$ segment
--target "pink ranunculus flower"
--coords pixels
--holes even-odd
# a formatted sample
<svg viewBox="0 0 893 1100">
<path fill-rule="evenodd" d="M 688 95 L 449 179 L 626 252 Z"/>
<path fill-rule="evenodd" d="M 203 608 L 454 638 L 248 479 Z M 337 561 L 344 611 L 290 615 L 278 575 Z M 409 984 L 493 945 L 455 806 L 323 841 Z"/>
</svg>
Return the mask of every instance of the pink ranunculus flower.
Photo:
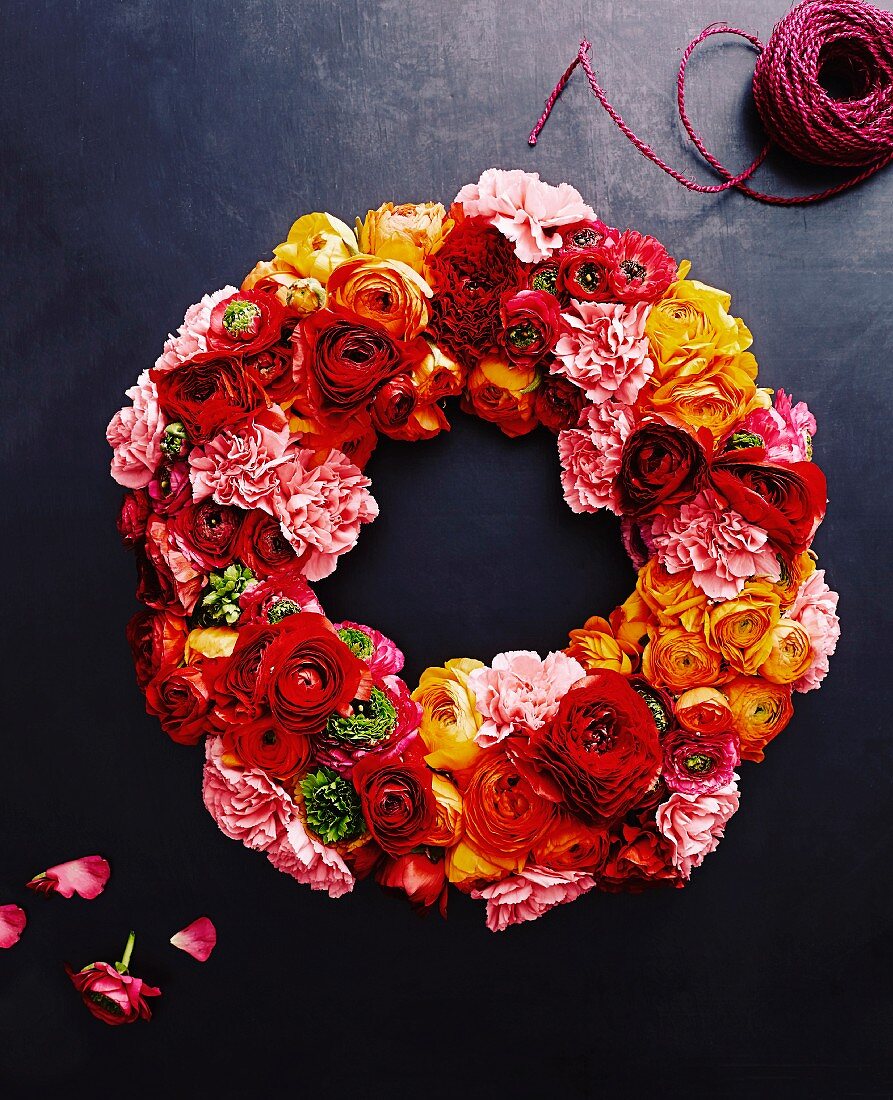
<svg viewBox="0 0 893 1100">
<path fill-rule="evenodd" d="M 493 932 L 505 930 L 508 926 L 536 919 L 556 906 L 573 901 L 596 886 L 593 876 L 580 871 L 559 871 L 533 865 L 470 894 L 474 898 L 484 898 L 487 902 L 486 926 Z"/>
<path fill-rule="evenodd" d="M 267 855 L 274 867 L 290 875 L 300 883 L 308 885 L 314 890 L 325 890 L 334 899 L 352 891 L 355 879 L 337 850 L 328 847 L 307 831 L 299 818 L 294 816 L 278 841 L 267 849 Z"/>
<path fill-rule="evenodd" d="M 162 459 L 161 442 L 164 435 L 166 423 L 159 407 L 157 388 L 145 370 L 138 378 L 136 385 L 124 391 L 133 403 L 115 413 L 106 430 L 107 439 L 114 452 L 111 464 L 111 474 L 114 480 L 123 486 L 133 489 L 147 487 Z"/>
<path fill-rule="evenodd" d="M 673 864 L 687 880 L 692 869 L 700 866 L 706 856 L 716 849 L 729 819 L 739 807 L 738 776 L 734 774 L 731 783 L 712 793 L 691 795 L 680 792 L 673 792 L 666 802 L 659 806 L 656 813 L 657 828 L 671 843 Z"/>
<path fill-rule="evenodd" d="M 552 373 L 563 375 L 585 392 L 588 399 L 596 404 L 612 399 L 625 404 L 632 404 L 654 369 L 644 328 L 651 306 L 644 302 L 628 305 L 573 300 L 569 310 L 563 313 L 564 330 L 554 348 L 556 358 L 549 367 Z"/>
<path fill-rule="evenodd" d="M 162 354 L 155 363 L 155 368 L 159 370 L 168 370 L 181 364 L 196 354 L 207 351 L 207 336 L 214 307 L 220 302 L 239 292 L 234 286 L 226 286 L 220 290 L 204 296 L 201 301 L 189 307 L 176 335 L 170 335 L 165 343 Z"/>
<path fill-rule="evenodd" d="M 558 447 L 562 468 L 561 478 L 565 499 L 575 513 L 595 512 L 604 507 L 616 513 L 621 512 L 616 486 L 624 443 L 638 425 L 638 418 L 632 407 L 608 400 L 601 404 L 588 406 L 582 415 L 578 428 L 562 431 L 558 438 Z"/>
<path fill-rule="evenodd" d="M 163 517 L 153 516 L 149 521 L 146 528 L 146 552 L 156 566 L 161 563 L 169 572 L 176 596 L 186 614 L 191 614 L 200 595 L 205 579 L 201 571 L 197 569 L 183 551 L 183 547 L 172 535 L 167 521 Z"/>
<path fill-rule="evenodd" d="M 756 409 L 747 416 L 742 425 L 743 429 L 760 435 L 765 441 L 768 461 L 794 462 L 811 460 L 811 440 L 817 429 L 816 421 L 804 401 L 793 405 L 790 397 L 782 388 L 775 393 L 774 407 Z"/>
<path fill-rule="evenodd" d="M 214 924 L 208 917 L 203 916 L 198 918 L 183 929 L 170 938 L 170 944 L 190 955 L 198 961 L 205 962 L 210 956 L 217 942 L 217 933 Z"/>
<path fill-rule="evenodd" d="M 336 630 L 347 629 L 360 631 L 368 636 L 372 644 L 373 649 L 372 656 L 366 661 L 373 676 L 383 677 L 397 674 L 403 669 L 405 657 L 403 653 L 394 642 L 377 630 L 368 626 L 350 621 L 344 621 L 334 625 Z"/>
<path fill-rule="evenodd" d="M 829 668 L 829 658 L 835 651 L 840 634 L 840 622 L 836 612 L 839 596 L 825 583 L 825 570 L 816 570 L 801 584 L 793 604 L 787 613 L 788 617 L 800 623 L 809 634 L 812 657 L 812 663 L 804 675 L 792 685 L 795 691 L 806 692 L 819 687 Z"/>
<path fill-rule="evenodd" d="M 671 574 L 693 569 L 692 583 L 712 599 L 732 599 L 740 593 L 748 579 L 756 575 L 777 578 L 779 569 L 777 558 L 768 541 L 768 535 L 764 530 L 749 523 L 737 513 L 728 509 L 712 489 L 702 491 L 690 502 L 681 505 L 678 512 L 669 517 L 659 515 L 654 518 L 650 535 L 659 563 Z"/>
<path fill-rule="evenodd" d="M 0 905 L 0 949 L 7 949 L 13 946 L 18 942 L 27 923 L 26 913 L 18 905 L 12 904 Z"/>
<path fill-rule="evenodd" d="M 338 557 L 353 548 L 358 538 L 361 525 L 374 519 L 378 513 L 378 505 L 367 489 L 371 483 L 342 451 L 330 450 L 320 463 L 307 448 L 293 447 L 276 469 L 279 483 L 274 500 L 276 512 L 284 535 L 300 555 L 305 575 L 309 581 L 317 581 L 331 574 L 337 566 Z"/>
<path fill-rule="evenodd" d="M 492 168 L 485 171 L 476 184 L 466 184 L 457 195 L 455 201 L 461 203 L 466 216 L 484 218 L 514 244 L 516 254 L 523 263 L 534 263 L 546 258 L 563 245 L 560 227 L 583 221 L 595 221 L 595 214 L 576 189 L 566 183 L 554 186 L 541 181 L 538 173 Z"/>
<path fill-rule="evenodd" d="M 234 505 L 247 510 L 257 507 L 275 516 L 274 498 L 279 484 L 275 468 L 284 461 L 290 437 L 288 421 L 278 405 L 259 411 L 249 422 L 234 430 L 226 429 L 203 446 L 194 448 L 189 456 L 189 470 L 194 502 L 210 497 L 222 505 Z"/>
<path fill-rule="evenodd" d="M 284 790 L 272 781 L 263 771 L 230 766 L 224 763 L 222 738 L 209 737 L 206 744 L 206 760 L 203 776 L 203 799 L 207 809 L 225 835 L 242 842 L 246 847 L 263 851 L 284 837 L 286 828 L 294 816 L 294 804 Z"/>
<path fill-rule="evenodd" d="M 476 743 L 484 748 L 491 747 L 517 731 L 532 732 L 542 727 L 557 711 L 561 699 L 572 685 L 586 675 L 584 668 L 573 658 L 560 651 L 549 653 L 544 660 L 534 651 L 510 651 L 496 655 L 491 666 L 474 670 L 469 677 L 469 685 L 475 693 L 477 708 L 485 719 L 475 737 Z"/>
<path fill-rule="evenodd" d="M 91 855 L 56 865 L 37 875 L 27 883 L 28 888 L 43 894 L 57 893 L 66 898 L 70 898 L 75 894 L 84 899 L 92 900 L 102 893 L 110 877 L 110 868 L 108 862 L 100 855 Z"/>
</svg>

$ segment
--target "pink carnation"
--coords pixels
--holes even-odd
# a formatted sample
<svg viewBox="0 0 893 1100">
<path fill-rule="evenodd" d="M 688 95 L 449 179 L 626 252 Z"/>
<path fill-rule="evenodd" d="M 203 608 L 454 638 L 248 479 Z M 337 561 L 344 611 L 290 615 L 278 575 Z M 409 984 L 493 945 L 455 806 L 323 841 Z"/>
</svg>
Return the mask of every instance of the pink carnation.
<svg viewBox="0 0 893 1100">
<path fill-rule="evenodd" d="M 476 696 L 477 709 L 486 718 L 475 737 L 476 743 L 486 749 L 517 731 L 534 731 L 540 728 L 557 712 L 560 701 L 571 685 L 585 675 L 585 670 L 576 660 L 562 652 L 551 652 L 544 660 L 534 651 L 511 651 L 495 656 L 492 667 L 477 669 L 470 674 L 469 683 Z"/>
<path fill-rule="evenodd" d="M 656 813 L 657 828 L 671 843 L 673 864 L 687 880 L 692 869 L 700 865 L 708 854 L 715 850 L 724 833 L 725 825 L 739 807 L 738 776 L 734 775 L 731 783 L 712 793 L 691 795 L 675 791 L 667 801 L 659 806 Z"/>
<path fill-rule="evenodd" d="M 619 515 L 620 507 L 616 486 L 624 443 L 637 426 L 637 415 L 631 407 L 610 401 L 588 407 L 582 416 L 579 428 L 562 431 L 558 438 L 558 448 L 562 466 L 561 477 L 565 499 L 575 513 L 594 512 L 605 506 Z"/>
<path fill-rule="evenodd" d="M 382 677 L 398 674 L 403 668 L 405 659 L 403 653 L 394 642 L 377 630 L 368 626 L 350 621 L 344 621 L 334 625 L 336 630 L 349 629 L 360 631 L 368 636 L 372 644 L 373 650 L 372 655 L 366 662 L 373 676 Z"/>
<path fill-rule="evenodd" d="M 555 346 L 556 359 L 550 367 L 552 373 L 562 374 L 584 391 L 591 402 L 599 403 L 612 399 L 627 404 L 634 402 L 640 390 L 654 370 L 644 329 L 651 306 L 644 302 L 628 305 L 573 300 L 570 311 L 562 313 L 565 329 Z"/>
<path fill-rule="evenodd" d="M 274 496 L 279 483 L 275 468 L 282 462 L 289 443 L 289 428 L 287 420 L 278 405 L 258 412 L 251 421 L 234 430 L 225 430 L 203 446 L 193 449 L 189 457 L 190 476 L 194 502 L 210 497 L 222 505 L 233 505 L 246 509 L 259 508 L 275 516 Z"/>
<path fill-rule="evenodd" d="M 792 606 L 787 613 L 790 618 L 800 623 L 809 634 L 812 662 L 806 673 L 793 684 L 794 690 L 805 692 L 819 687 L 829 668 L 829 658 L 835 651 L 840 634 L 840 623 L 836 612 L 839 596 L 826 585 L 824 570 L 816 570 L 802 583 Z"/>
<path fill-rule="evenodd" d="M 296 447 L 291 449 L 276 469 L 279 483 L 274 500 L 275 512 L 285 536 L 301 557 L 307 580 L 317 581 L 331 574 L 337 566 L 337 558 L 355 546 L 361 525 L 374 519 L 378 513 L 378 505 L 367 489 L 371 483 L 342 452 L 331 449 L 319 464 L 310 450 Z"/>
<path fill-rule="evenodd" d="M 179 327 L 177 335 L 170 335 L 165 343 L 162 355 L 156 360 L 155 367 L 159 370 L 168 370 L 181 364 L 197 353 L 208 351 L 206 338 L 210 325 L 211 315 L 215 306 L 220 302 L 239 292 L 236 287 L 228 286 L 212 294 L 203 296 L 201 301 L 189 307 L 185 315 L 183 324 Z"/>
<path fill-rule="evenodd" d="M 326 890 L 331 898 L 337 898 L 353 890 L 354 879 L 343 859 L 337 851 L 322 844 L 320 840 L 308 832 L 299 818 L 294 816 L 276 843 L 267 848 L 267 855 L 273 866 L 314 890 Z"/>
<path fill-rule="evenodd" d="M 209 737 L 206 744 L 206 761 L 203 777 L 203 799 L 206 807 L 224 834 L 252 849 L 265 850 L 281 839 L 294 816 L 294 804 L 284 790 L 269 779 L 265 772 L 253 769 L 230 767 L 223 762 L 222 738 Z"/>
<path fill-rule="evenodd" d="M 790 397 L 780 388 L 775 395 L 774 408 L 756 409 L 749 414 L 742 425 L 743 429 L 760 435 L 765 442 L 768 460 L 785 462 L 806 461 L 811 458 L 811 438 L 815 435 L 817 428 L 815 419 L 804 402 L 793 405 Z"/>
<path fill-rule="evenodd" d="M 532 263 L 540 261 L 562 246 L 563 241 L 558 228 L 579 222 L 595 220 L 595 215 L 576 189 L 566 183 L 554 186 L 541 181 L 537 173 L 492 168 L 485 171 L 476 184 L 467 184 L 459 191 L 455 201 L 461 203 L 466 216 L 484 218 L 515 245 L 515 253 L 523 263 Z"/>
<path fill-rule="evenodd" d="M 681 505 L 678 513 L 669 518 L 659 515 L 654 518 L 650 535 L 659 563 L 671 574 L 693 569 L 692 583 L 712 599 L 732 599 L 740 593 L 748 579 L 756 575 L 778 577 L 778 561 L 768 542 L 768 534 L 762 529 L 750 524 L 741 516 L 724 505 L 713 490 L 701 491 L 690 503 Z"/>
<path fill-rule="evenodd" d="M 508 926 L 536 919 L 556 906 L 573 901 L 593 888 L 596 882 L 591 875 L 578 871 L 557 871 L 537 866 L 528 866 L 522 872 L 510 875 L 479 890 L 473 890 L 470 896 L 487 900 L 487 927 L 493 932 L 505 930 Z"/>
<path fill-rule="evenodd" d="M 166 424 L 158 404 L 156 384 L 150 380 L 148 371 L 144 371 L 139 377 L 136 385 L 125 392 L 132 402 L 132 406 L 125 406 L 114 415 L 106 430 L 106 437 L 114 452 L 111 467 L 112 478 L 123 486 L 133 489 L 147 487 L 162 457 L 160 445 L 164 434 Z"/>
</svg>

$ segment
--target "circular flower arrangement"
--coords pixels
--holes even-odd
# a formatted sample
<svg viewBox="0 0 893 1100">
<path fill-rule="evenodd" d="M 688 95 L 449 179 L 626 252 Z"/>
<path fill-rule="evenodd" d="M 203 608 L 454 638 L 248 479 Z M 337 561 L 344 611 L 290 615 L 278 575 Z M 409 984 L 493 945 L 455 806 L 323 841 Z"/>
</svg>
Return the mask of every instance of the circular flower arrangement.
<svg viewBox="0 0 893 1100">
<path fill-rule="evenodd" d="M 204 801 L 220 828 L 299 881 L 338 897 L 367 875 L 424 909 L 446 906 L 448 882 L 487 904 L 487 925 L 496 931 L 593 890 L 618 891 L 684 883 L 717 843 L 739 802 L 737 765 L 758 760 L 792 715 L 792 692 L 818 688 L 839 634 L 836 602 L 809 548 L 826 506 L 825 478 L 811 459 L 815 421 L 805 405 L 758 386 L 750 331 L 729 312 L 730 296 L 692 279 L 653 237 L 604 225 L 571 185 L 550 186 L 529 173 L 491 169 L 461 190 L 453 204 L 383 205 L 353 229 L 325 212 L 301 216 L 268 261 L 190 308 L 153 368 L 142 373 L 108 428 L 113 477 L 127 489 L 118 528 L 137 558 L 139 611 L 127 629 L 148 710 L 178 743 L 205 742 Z M 401 678 L 402 652 L 371 626 L 327 619 L 309 584 L 329 575 L 378 511 L 363 470 L 380 435 L 423 441 L 448 428 L 443 402 L 449 397 L 514 438 L 542 426 L 557 435 L 565 499 L 576 513 L 608 509 L 620 516 L 624 543 L 639 575 L 625 604 L 572 630 L 565 651 L 500 653 L 487 665 L 464 656 L 426 670 L 412 692 Z"/>
</svg>

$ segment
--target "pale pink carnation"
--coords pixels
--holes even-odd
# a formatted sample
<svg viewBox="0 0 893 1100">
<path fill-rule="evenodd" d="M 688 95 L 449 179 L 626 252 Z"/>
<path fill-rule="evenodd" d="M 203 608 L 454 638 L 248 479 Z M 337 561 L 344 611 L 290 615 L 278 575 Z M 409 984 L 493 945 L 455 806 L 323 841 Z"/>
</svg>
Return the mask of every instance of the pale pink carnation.
<svg viewBox="0 0 893 1100">
<path fill-rule="evenodd" d="M 201 301 L 189 307 L 185 315 L 183 324 L 178 328 L 177 335 L 170 335 L 165 343 L 162 355 L 156 360 L 155 367 L 159 370 L 168 370 L 190 359 L 193 355 L 207 351 L 207 334 L 209 330 L 212 311 L 218 303 L 239 292 L 236 287 L 227 286 L 213 293 L 202 297 Z"/>
<path fill-rule="evenodd" d="M 659 563 L 671 574 L 693 569 L 692 583 L 712 599 L 732 599 L 741 592 L 746 581 L 756 575 L 778 577 L 778 561 L 768 542 L 768 534 L 762 529 L 752 525 L 722 502 L 713 490 L 703 490 L 691 502 L 681 505 L 678 513 L 669 518 L 658 515 L 653 521 L 650 535 Z"/>
<path fill-rule="evenodd" d="M 335 630 L 348 629 L 358 630 L 364 633 L 370 638 L 373 648 L 373 654 L 366 662 L 373 676 L 383 677 L 399 673 L 403 668 L 405 660 L 403 653 L 393 641 L 374 628 L 350 621 L 345 621 L 335 624 Z"/>
<path fill-rule="evenodd" d="M 335 849 L 326 846 L 306 829 L 298 817 L 293 817 L 276 843 L 267 848 L 267 855 L 273 866 L 314 890 L 326 890 L 331 898 L 341 897 L 353 889 L 354 879 L 343 859 Z"/>
<path fill-rule="evenodd" d="M 278 405 L 257 413 L 250 421 L 234 430 L 227 429 L 204 445 L 193 449 L 189 457 L 190 476 L 194 502 L 210 497 L 222 505 L 234 505 L 245 509 L 260 508 L 272 515 L 276 515 L 274 501 L 279 482 L 275 468 L 283 461 L 290 437 L 288 421 Z"/>
<path fill-rule="evenodd" d="M 628 305 L 613 303 L 586 302 L 573 300 L 569 310 L 561 314 L 565 329 L 555 345 L 555 358 L 550 367 L 552 373 L 563 375 L 584 391 L 591 402 L 599 403 L 612 399 L 625 404 L 632 404 L 642 387 L 653 372 L 654 364 L 649 355 L 649 345 L 643 329 L 652 305 L 644 302 Z"/>
<path fill-rule="evenodd" d="M 342 451 L 330 450 L 319 464 L 310 449 L 294 447 L 276 468 L 279 483 L 274 500 L 275 514 L 280 521 L 283 533 L 301 557 L 305 575 L 309 581 L 317 581 L 331 574 L 337 566 L 337 558 L 355 546 L 361 525 L 374 519 L 378 513 L 378 505 L 367 489 L 371 483 Z"/>
<path fill-rule="evenodd" d="M 775 395 L 774 407 L 766 409 L 760 408 L 751 412 L 742 424 L 742 429 L 759 434 L 765 442 L 768 460 L 787 462 L 810 460 L 811 454 L 811 440 L 817 429 L 816 421 L 804 401 L 793 405 L 790 397 L 780 388 Z"/>
<path fill-rule="evenodd" d="M 659 831 L 669 840 L 672 850 L 672 864 L 688 880 L 692 869 L 699 866 L 707 855 L 716 849 L 729 819 L 739 807 L 738 776 L 734 775 L 730 783 L 714 793 L 690 795 L 675 791 L 656 811 L 656 821 Z"/>
<path fill-rule="evenodd" d="M 508 926 L 536 919 L 556 906 L 573 901 L 593 888 L 596 882 L 592 876 L 580 871 L 559 871 L 537 866 L 528 866 L 524 870 L 472 892 L 471 897 L 487 899 L 486 918 L 487 927 L 493 932 L 505 930 Z"/>
<path fill-rule="evenodd" d="M 150 380 L 148 371 L 139 375 L 136 385 L 124 392 L 132 401 L 132 406 L 125 406 L 114 415 L 106 430 L 106 437 L 114 452 L 111 464 L 111 476 L 121 485 L 134 490 L 148 486 L 162 457 L 160 445 L 164 435 L 166 423 L 159 407 L 156 385 Z"/>
<path fill-rule="evenodd" d="M 206 760 L 203 776 L 203 799 L 206 807 L 224 834 L 252 849 L 265 850 L 282 838 L 294 816 L 295 808 L 290 797 L 261 770 L 231 767 L 223 762 L 222 738 L 208 737 L 206 744 Z"/>
<path fill-rule="evenodd" d="M 560 227 L 584 221 L 595 221 L 595 214 L 575 188 L 566 183 L 554 186 L 541 181 L 538 173 L 491 168 L 485 171 L 476 184 L 467 184 L 459 192 L 454 201 L 461 203 L 466 216 L 484 218 L 514 244 L 516 256 L 524 263 L 539 262 L 563 245 Z"/>
<path fill-rule="evenodd" d="M 575 513 L 595 512 L 604 507 L 618 514 L 621 510 L 616 485 L 624 443 L 639 423 L 633 408 L 611 401 L 600 404 L 588 406 L 583 415 L 578 428 L 561 431 L 558 437 L 558 447 L 562 468 L 561 478 L 565 499 Z"/>
<path fill-rule="evenodd" d="M 807 672 L 792 685 L 795 691 L 806 692 L 819 687 L 829 668 L 829 658 L 835 651 L 840 634 L 840 622 L 836 612 L 839 596 L 825 584 L 825 570 L 816 570 L 801 584 L 792 606 L 787 613 L 788 617 L 800 623 L 809 634 L 812 662 Z"/>
<path fill-rule="evenodd" d="M 534 651 L 510 651 L 496 655 L 491 666 L 477 669 L 469 675 L 469 685 L 475 693 L 477 708 L 485 719 L 475 737 L 476 743 L 487 749 L 517 731 L 532 732 L 542 727 L 557 711 L 561 699 L 572 685 L 586 674 L 584 668 L 573 658 L 560 651 L 549 653 L 544 660 Z"/>
</svg>

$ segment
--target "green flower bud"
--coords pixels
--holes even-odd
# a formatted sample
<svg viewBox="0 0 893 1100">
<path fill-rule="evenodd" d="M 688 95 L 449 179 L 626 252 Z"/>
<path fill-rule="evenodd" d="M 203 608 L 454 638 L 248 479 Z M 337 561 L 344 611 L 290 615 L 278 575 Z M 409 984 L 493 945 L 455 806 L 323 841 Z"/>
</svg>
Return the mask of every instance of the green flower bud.
<svg viewBox="0 0 893 1100">
<path fill-rule="evenodd" d="M 386 694 L 378 688 L 373 688 L 369 700 L 363 701 L 354 701 L 353 706 L 354 714 L 348 718 L 334 713 L 329 719 L 326 728 L 326 735 L 340 742 L 353 746 L 363 747 L 376 744 L 386 739 L 394 731 L 397 715 L 396 708 Z"/>
<path fill-rule="evenodd" d="M 208 589 L 201 601 L 199 617 L 204 625 L 224 623 L 231 626 L 238 621 L 240 614 L 238 598 L 255 578 L 251 570 L 237 562 L 230 564 L 223 572 L 211 572 L 209 576 Z"/>
<path fill-rule="evenodd" d="M 671 723 L 670 716 L 663 702 L 657 694 L 649 690 L 647 686 L 639 682 L 633 682 L 630 686 L 638 693 L 648 707 L 654 719 L 658 733 L 662 734 L 669 728 Z"/>
<path fill-rule="evenodd" d="M 321 767 L 306 775 L 299 783 L 304 799 L 306 824 L 325 844 L 334 844 L 359 838 L 366 830 L 366 824 L 362 815 L 360 799 L 351 782 L 330 768 Z"/>
<path fill-rule="evenodd" d="M 188 440 L 184 425 L 180 422 L 172 422 L 166 426 L 165 431 L 160 444 L 160 448 L 169 460 L 173 461 L 179 458 L 185 453 Z"/>
<path fill-rule="evenodd" d="M 301 613 L 302 610 L 299 604 L 288 598 L 281 598 L 273 603 L 267 613 L 268 622 L 273 625 L 277 624 L 285 618 L 291 615 Z"/>
<path fill-rule="evenodd" d="M 367 661 L 372 657 L 374 650 L 373 642 L 369 635 L 359 629 L 351 627 L 346 627 L 338 630 L 338 636 L 357 658 Z"/>
<path fill-rule="evenodd" d="M 247 335 L 253 335 L 257 327 L 257 323 L 261 316 L 261 308 L 254 302 L 242 299 L 234 299 L 225 308 L 222 320 L 223 327 L 230 336 L 237 337 Z"/>
<path fill-rule="evenodd" d="M 745 431 L 737 431 L 731 436 L 724 447 L 724 452 L 755 447 L 763 447 L 765 443 L 762 437 L 756 433 Z"/>
</svg>

